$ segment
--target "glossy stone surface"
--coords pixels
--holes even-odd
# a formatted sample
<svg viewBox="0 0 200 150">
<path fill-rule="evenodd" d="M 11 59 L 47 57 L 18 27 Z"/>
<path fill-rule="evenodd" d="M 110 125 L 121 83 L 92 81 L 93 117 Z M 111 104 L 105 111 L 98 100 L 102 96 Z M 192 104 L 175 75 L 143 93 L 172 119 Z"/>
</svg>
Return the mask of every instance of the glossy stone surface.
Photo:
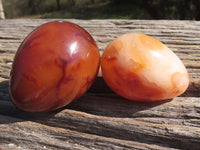
<svg viewBox="0 0 200 150">
<path fill-rule="evenodd" d="M 141 101 L 157 101 L 161 100 L 170 99 L 179 95 L 183 93 L 187 89 L 189 82 L 189 77 L 187 71 L 185 67 L 181 61 L 170 49 L 160 42 L 152 37 L 141 34 L 130 33 L 122 36 L 116 39 L 109 44 L 103 53 L 101 61 L 101 66 L 102 72 L 104 79 L 109 87 L 118 94 L 130 100 Z"/>
<path fill-rule="evenodd" d="M 14 103 L 22 110 L 32 112 L 40 112 L 54 110 L 64 106 L 76 99 L 86 92 L 93 82 L 98 73 L 100 60 L 100 55 L 96 43 L 89 33 L 78 25 L 69 22 L 59 21 L 55 21 L 44 24 L 40 26 L 27 36 L 20 46 L 16 54 L 11 71 L 10 82 L 10 95 Z"/>
</svg>

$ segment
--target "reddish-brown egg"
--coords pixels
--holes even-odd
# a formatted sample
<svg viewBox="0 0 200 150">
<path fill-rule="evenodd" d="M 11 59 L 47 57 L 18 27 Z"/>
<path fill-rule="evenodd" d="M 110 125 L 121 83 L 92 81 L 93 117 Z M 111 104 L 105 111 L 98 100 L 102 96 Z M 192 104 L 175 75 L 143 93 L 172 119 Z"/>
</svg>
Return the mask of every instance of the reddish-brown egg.
<svg viewBox="0 0 200 150">
<path fill-rule="evenodd" d="M 101 61 L 101 66 L 103 77 L 108 86 L 114 91 L 118 94 L 130 100 L 141 101 L 157 101 L 161 100 L 170 99 L 179 95 L 183 93 L 187 89 L 189 82 L 189 77 L 186 69 L 184 65 L 178 57 L 166 46 L 157 40 L 149 36 L 141 34 L 130 33 L 122 36 L 116 39 L 109 44 L 103 53 Z"/>
<path fill-rule="evenodd" d="M 13 102 L 22 110 L 32 112 L 39 112 L 55 110 L 64 106 L 76 99 L 86 92 L 93 82 L 99 70 L 100 56 L 96 43 L 89 33 L 81 27 L 73 23 L 62 21 L 54 21 L 42 25 L 37 28 L 27 36 L 18 49 L 13 64 L 10 77 L 10 95 Z"/>
</svg>

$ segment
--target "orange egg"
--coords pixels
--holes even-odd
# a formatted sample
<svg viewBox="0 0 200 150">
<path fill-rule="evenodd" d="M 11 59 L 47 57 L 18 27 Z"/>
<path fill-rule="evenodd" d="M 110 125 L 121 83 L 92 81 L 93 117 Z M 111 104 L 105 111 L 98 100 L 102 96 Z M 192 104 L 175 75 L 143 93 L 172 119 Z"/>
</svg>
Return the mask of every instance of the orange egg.
<svg viewBox="0 0 200 150">
<path fill-rule="evenodd" d="M 83 28 L 71 22 L 59 21 L 55 21 L 46 23 L 38 27 L 26 37 L 19 47 L 14 60 L 10 76 L 10 95 L 13 102 L 16 106 L 25 111 L 32 112 L 41 112 L 54 110 L 62 107 L 68 104 L 82 95 L 89 89 L 97 75 L 99 69 L 100 57 L 96 43 L 90 34 Z"/>
<path fill-rule="evenodd" d="M 125 98 L 130 100 L 141 101 L 157 101 L 161 100 L 170 99 L 184 93 L 187 88 L 189 84 L 189 78 L 187 70 L 182 62 L 168 47 L 152 37 L 143 34 L 130 33 L 121 36 L 110 43 L 107 47 L 103 53 L 101 61 L 101 66 L 103 77 L 108 86 L 115 92 Z"/>
</svg>

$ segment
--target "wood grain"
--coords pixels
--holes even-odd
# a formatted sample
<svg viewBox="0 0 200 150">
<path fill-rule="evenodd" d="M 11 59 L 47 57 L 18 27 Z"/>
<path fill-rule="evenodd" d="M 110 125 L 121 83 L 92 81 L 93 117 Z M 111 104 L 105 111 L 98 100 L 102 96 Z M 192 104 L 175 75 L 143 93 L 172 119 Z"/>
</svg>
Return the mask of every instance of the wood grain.
<svg viewBox="0 0 200 150">
<path fill-rule="evenodd" d="M 15 107 L 10 100 L 9 93 L 9 75 L 13 59 L 17 49 L 22 41 L 31 31 L 41 24 L 53 20 L 39 19 L 16 19 L 14 20 L 0 20 L 0 149 L 96 149 L 155 149 L 159 150 L 163 149 L 199 149 L 200 145 L 200 49 L 200 23 L 199 21 L 139 20 L 67 20 L 78 24 L 88 30 L 97 42 L 101 53 L 110 41 L 122 34 L 126 33 L 135 32 L 143 33 L 154 37 L 166 44 L 170 48 L 178 55 L 185 65 L 190 75 L 190 85 L 187 91 L 179 97 L 161 102 L 145 103 L 134 102 L 123 99 L 115 94 L 106 86 L 100 73 L 90 90 L 82 97 L 65 107 L 56 111 L 45 113 L 27 113 L 20 110 Z"/>
<path fill-rule="evenodd" d="M 196 21 L 176 21 L 162 20 L 158 21 L 152 20 L 144 21 L 146 20 L 89 20 L 91 21 L 83 20 L 66 20 L 76 23 L 81 26 L 85 28 L 94 37 L 101 52 L 102 52 L 111 41 L 122 34 L 133 32 L 141 33 L 149 35 L 154 37 L 166 44 L 170 48 L 178 55 L 185 65 L 189 73 L 190 77 L 190 85 L 187 94 L 196 93 L 194 94 L 200 96 L 200 92 L 198 90 L 200 87 L 200 78 L 199 80 L 200 72 L 200 31 L 198 30 L 200 27 L 200 22 Z M 31 20 L 19 19 L 17 20 L 0 20 L 0 77 L 8 79 L 9 77 L 9 73 L 12 63 L 13 58 L 16 51 L 20 44 L 27 35 L 34 29 L 41 24 L 52 20 L 45 20 L 41 19 Z M 98 75 L 101 76 L 101 73 Z"/>
</svg>

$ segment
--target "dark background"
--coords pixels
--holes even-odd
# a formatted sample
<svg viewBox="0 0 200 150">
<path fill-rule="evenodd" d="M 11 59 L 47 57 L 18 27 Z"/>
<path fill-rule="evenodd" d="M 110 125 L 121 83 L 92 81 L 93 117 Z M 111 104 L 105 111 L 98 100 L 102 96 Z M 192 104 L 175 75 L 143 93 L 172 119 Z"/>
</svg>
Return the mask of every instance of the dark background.
<svg viewBox="0 0 200 150">
<path fill-rule="evenodd" d="M 87 19 L 167 19 L 190 20 L 200 20 L 200 0 L 3 0 L 3 5 L 5 13 L 6 18 L 64 18 Z"/>
</svg>

